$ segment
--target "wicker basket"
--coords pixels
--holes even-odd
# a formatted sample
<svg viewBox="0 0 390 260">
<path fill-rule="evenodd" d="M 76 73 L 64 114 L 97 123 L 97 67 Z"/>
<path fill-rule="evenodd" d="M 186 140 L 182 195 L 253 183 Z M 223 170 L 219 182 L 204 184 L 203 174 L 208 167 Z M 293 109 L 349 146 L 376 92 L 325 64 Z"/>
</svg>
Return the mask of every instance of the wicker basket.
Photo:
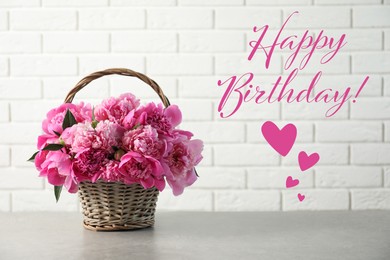
<svg viewBox="0 0 390 260">
<path fill-rule="evenodd" d="M 153 226 L 154 222 L 154 215 L 159 192 L 156 188 L 144 189 L 141 185 L 137 184 L 128 185 L 121 183 L 110 183 L 99 181 L 95 183 L 87 182 L 80 183 L 79 188 L 79 197 L 81 202 L 84 219 L 84 227 L 89 230 L 102 231 L 129 230 Z M 116 68 L 93 73 L 79 81 L 74 88 L 70 91 L 65 99 L 65 103 L 71 103 L 77 92 L 94 80 L 106 75 L 118 74 L 124 76 L 136 77 L 148 84 L 157 93 L 166 108 L 170 105 L 169 101 L 157 83 L 143 74 L 128 69 Z"/>
</svg>

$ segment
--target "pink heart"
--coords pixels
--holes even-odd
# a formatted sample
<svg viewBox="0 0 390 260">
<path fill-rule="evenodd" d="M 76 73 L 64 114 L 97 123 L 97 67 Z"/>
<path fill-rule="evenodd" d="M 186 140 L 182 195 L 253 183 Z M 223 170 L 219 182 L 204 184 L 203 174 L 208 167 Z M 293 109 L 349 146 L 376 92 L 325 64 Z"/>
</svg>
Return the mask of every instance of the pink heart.
<svg viewBox="0 0 390 260">
<path fill-rule="evenodd" d="M 305 198 L 305 195 L 303 195 L 300 193 L 298 193 L 298 198 L 301 203 Z"/>
<path fill-rule="evenodd" d="M 298 156 L 299 165 L 302 172 L 310 168 L 316 164 L 319 161 L 320 157 L 318 153 L 314 153 L 310 155 L 307 155 L 306 152 L 302 151 L 301 151 Z"/>
<path fill-rule="evenodd" d="M 298 179 L 294 179 L 290 176 L 288 176 L 286 180 L 286 188 L 291 188 L 297 186 L 299 184 L 299 180 Z"/>
<path fill-rule="evenodd" d="M 296 139 L 297 131 L 296 127 L 292 124 L 288 124 L 280 130 L 273 122 L 267 121 L 262 125 L 261 130 L 263 135 L 266 140 L 280 155 L 285 156 L 288 154 L 294 144 Z"/>
</svg>

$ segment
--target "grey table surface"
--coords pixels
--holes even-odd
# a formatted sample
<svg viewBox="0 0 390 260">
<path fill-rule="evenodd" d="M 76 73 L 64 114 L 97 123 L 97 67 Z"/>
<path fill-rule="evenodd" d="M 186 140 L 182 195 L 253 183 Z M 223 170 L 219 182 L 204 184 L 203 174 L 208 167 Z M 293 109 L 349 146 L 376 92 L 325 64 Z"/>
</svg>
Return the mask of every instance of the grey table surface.
<svg viewBox="0 0 390 260">
<path fill-rule="evenodd" d="M 81 224 L 81 213 L 0 213 L 0 259 L 151 259 L 167 259 L 171 260 L 182 259 L 294 259 L 302 260 L 309 259 L 347 259 L 359 260 L 390 259 L 390 211 L 364 211 L 350 212 L 346 211 L 330 212 L 286 212 L 238 213 L 158 212 L 155 227 L 141 230 L 120 232 L 97 232 L 85 230 Z"/>
</svg>

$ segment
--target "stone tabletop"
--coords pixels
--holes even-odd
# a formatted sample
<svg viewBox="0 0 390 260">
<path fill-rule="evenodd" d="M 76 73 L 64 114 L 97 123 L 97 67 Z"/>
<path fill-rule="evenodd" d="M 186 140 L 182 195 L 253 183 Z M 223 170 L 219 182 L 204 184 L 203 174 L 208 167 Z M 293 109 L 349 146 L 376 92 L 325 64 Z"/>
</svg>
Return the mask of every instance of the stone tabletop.
<svg viewBox="0 0 390 260">
<path fill-rule="evenodd" d="M 141 230 L 118 232 L 97 232 L 85 230 L 81 224 L 81 213 L 0 213 L 1 226 L 0 233 L 0 259 L 140 259 L 167 259 L 171 260 L 182 259 L 188 260 L 195 259 L 290 259 L 324 259 L 363 260 L 390 259 L 390 211 L 359 211 L 355 212 L 345 211 L 331 212 L 279 212 L 246 213 L 158 212 L 155 227 Z"/>
</svg>

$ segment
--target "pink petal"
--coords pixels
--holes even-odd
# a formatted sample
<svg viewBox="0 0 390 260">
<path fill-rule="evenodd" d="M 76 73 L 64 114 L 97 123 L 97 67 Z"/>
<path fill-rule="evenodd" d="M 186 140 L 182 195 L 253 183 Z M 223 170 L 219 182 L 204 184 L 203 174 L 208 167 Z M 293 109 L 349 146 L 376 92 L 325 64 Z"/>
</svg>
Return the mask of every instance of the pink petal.
<svg viewBox="0 0 390 260">
<path fill-rule="evenodd" d="M 170 105 L 170 106 L 166 108 L 164 114 L 165 114 L 167 118 L 169 118 L 173 127 L 175 127 L 181 123 L 182 119 L 182 114 L 180 110 L 177 105 Z"/>
</svg>

